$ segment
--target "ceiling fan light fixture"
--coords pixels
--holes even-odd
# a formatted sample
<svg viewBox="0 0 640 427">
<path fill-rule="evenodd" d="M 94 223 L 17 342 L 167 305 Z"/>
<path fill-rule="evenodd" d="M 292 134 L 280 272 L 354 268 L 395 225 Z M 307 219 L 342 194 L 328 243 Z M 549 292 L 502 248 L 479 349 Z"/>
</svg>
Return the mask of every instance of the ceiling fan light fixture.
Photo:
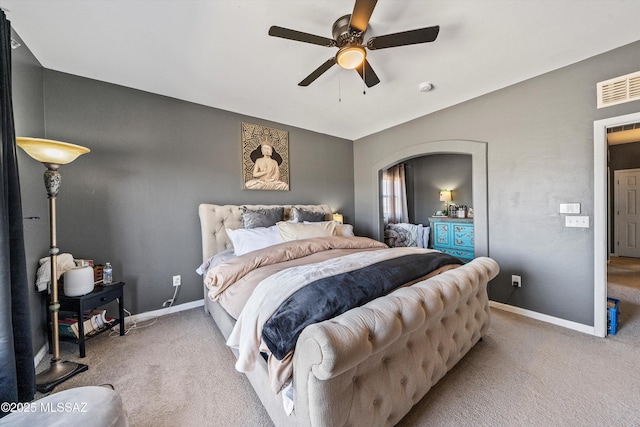
<svg viewBox="0 0 640 427">
<path fill-rule="evenodd" d="M 361 46 L 348 46 L 339 50 L 336 56 L 336 61 L 342 68 L 349 69 L 354 69 L 360 65 L 365 60 L 366 56 L 365 49 Z"/>
<path fill-rule="evenodd" d="M 368 88 L 379 84 L 380 80 L 366 58 L 367 54 L 365 50 L 373 50 L 426 43 L 435 41 L 439 33 L 439 25 L 434 26 L 376 36 L 370 38 L 364 43 L 364 37 L 368 27 L 370 18 L 378 0 L 353 0 L 355 3 L 351 14 L 343 15 L 334 22 L 331 33 L 333 38 L 324 37 L 278 26 L 271 26 L 268 32 L 270 36 L 332 48 L 337 47 L 338 51 L 299 83 L 299 86 L 308 86 L 324 73 L 337 64 L 343 69 L 355 69 Z"/>
</svg>

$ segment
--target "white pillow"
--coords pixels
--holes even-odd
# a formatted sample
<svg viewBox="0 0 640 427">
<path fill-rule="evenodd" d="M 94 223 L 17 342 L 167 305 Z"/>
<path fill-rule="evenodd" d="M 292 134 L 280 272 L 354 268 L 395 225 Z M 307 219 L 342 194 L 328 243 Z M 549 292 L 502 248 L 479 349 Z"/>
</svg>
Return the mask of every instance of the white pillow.
<svg viewBox="0 0 640 427">
<path fill-rule="evenodd" d="M 277 225 L 281 236 L 284 241 L 290 241 L 316 237 L 327 237 L 335 235 L 335 224 L 331 220 L 326 222 L 301 223 L 285 222 L 278 222 Z"/>
<path fill-rule="evenodd" d="M 353 227 L 351 224 L 342 224 L 335 221 L 323 221 L 323 223 L 328 222 L 333 222 L 335 225 L 335 230 L 334 235 L 337 236 L 354 236 Z M 318 224 L 318 222 L 314 222 L 304 221 L 304 224 Z"/>
<path fill-rule="evenodd" d="M 226 229 L 227 234 L 233 245 L 235 255 L 238 256 L 257 250 L 284 242 L 276 225 L 275 225 L 270 227 L 260 227 L 249 229 L 235 229 L 237 230 Z"/>
<path fill-rule="evenodd" d="M 353 226 L 350 224 L 336 224 L 336 231 L 335 235 L 338 236 L 354 236 Z"/>
</svg>

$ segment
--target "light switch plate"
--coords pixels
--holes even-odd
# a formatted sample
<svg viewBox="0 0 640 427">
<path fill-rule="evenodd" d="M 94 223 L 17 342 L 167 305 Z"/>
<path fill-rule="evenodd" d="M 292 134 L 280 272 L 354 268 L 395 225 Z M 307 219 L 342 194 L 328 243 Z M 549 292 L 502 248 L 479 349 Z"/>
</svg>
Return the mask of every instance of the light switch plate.
<svg viewBox="0 0 640 427">
<path fill-rule="evenodd" d="M 581 206 L 580 203 L 566 203 L 564 204 L 560 204 L 560 213 L 567 214 L 579 214 Z"/>
</svg>

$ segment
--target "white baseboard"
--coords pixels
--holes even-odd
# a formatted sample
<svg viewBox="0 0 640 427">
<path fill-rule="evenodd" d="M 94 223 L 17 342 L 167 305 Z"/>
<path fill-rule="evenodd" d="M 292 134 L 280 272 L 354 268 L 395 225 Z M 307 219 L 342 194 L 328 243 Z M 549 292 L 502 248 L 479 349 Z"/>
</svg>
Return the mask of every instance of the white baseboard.
<svg viewBox="0 0 640 427">
<path fill-rule="evenodd" d="M 596 336 L 595 330 L 594 326 L 586 325 L 547 315 L 533 311 L 510 305 L 509 305 L 494 301 L 490 301 L 490 307 L 496 308 L 505 311 L 531 318 L 570 329 Z"/>
<path fill-rule="evenodd" d="M 125 325 L 132 321 L 142 321 L 162 316 L 169 314 L 191 309 L 204 305 L 204 298 L 199 300 L 193 301 L 181 304 L 174 306 L 164 308 L 142 313 L 136 314 L 131 316 L 125 317 Z"/>
<path fill-rule="evenodd" d="M 490 301 L 490 306 L 494 308 L 520 315 L 588 334 L 595 335 L 595 331 L 594 327 L 566 320 L 510 305 L 494 301 Z M 137 314 L 125 318 L 125 325 L 133 321 L 142 321 L 157 317 L 198 307 L 204 305 L 204 299 L 194 301 L 185 303 L 174 306 L 151 311 Z M 45 343 L 34 357 L 34 366 L 38 365 L 48 353 L 48 342 Z"/>
<path fill-rule="evenodd" d="M 204 305 L 204 299 L 194 301 L 185 303 L 174 306 L 151 311 L 125 317 L 125 326 L 132 321 L 136 322 L 150 319 L 198 307 Z M 34 357 L 34 366 L 37 366 L 44 358 L 47 354 L 49 350 L 48 342 L 45 343 Z M 118 325 L 113 328 L 117 329 L 121 325 Z"/>
<path fill-rule="evenodd" d="M 48 353 L 49 349 L 48 341 L 47 340 L 34 357 L 34 366 L 36 366 L 37 367 L 39 363 L 43 360 Z"/>
</svg>

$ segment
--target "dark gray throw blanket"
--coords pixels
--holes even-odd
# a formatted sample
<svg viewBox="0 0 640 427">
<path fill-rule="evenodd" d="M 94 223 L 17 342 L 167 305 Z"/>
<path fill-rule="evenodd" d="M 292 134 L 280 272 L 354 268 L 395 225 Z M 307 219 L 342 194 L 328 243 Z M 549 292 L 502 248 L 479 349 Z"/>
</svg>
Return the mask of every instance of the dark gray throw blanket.
<svg viewBox="0 0 640 427">
<path fill-rule="evenodd" d="M 262 336 L 265 343 L 276 358 L 280 360 L 294 348 L 298 337 L 306 326 L 332 318 L 351 309 L 365 304 L 374 299 L 387 294 L 406 283 L 420 278 L 443 266 L 451 264 L 463 264 L 460 260 L 450 255 L 438 252 L 423 253 L 407 255 L 387 260 L 356 270 L 320 279 L 310 283 L 297 291 L 284 301 L 263 326 Z"/>
</svg>

